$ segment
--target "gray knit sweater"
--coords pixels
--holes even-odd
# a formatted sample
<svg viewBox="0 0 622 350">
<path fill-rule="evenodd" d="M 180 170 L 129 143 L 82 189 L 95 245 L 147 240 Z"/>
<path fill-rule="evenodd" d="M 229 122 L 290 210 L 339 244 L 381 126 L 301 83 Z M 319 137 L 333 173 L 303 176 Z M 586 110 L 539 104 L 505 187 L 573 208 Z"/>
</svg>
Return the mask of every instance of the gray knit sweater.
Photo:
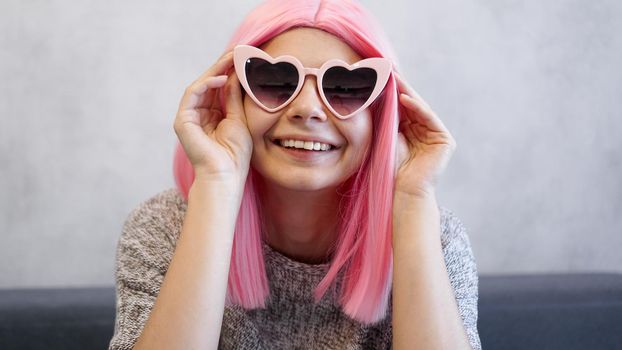
<svg viewBox="0 0 622 350">
<path fill-rule="evenodd" d="M 350 318 L 339 309 L 331 292 L 337 289 L 329 290 L 319 304 L 315 305 L 312 298 L 313 287 L 319 283 L 328 268 L 328 264 L 310 265 L 293 260 L 274 250 L 264 242 L 263 246 L 266 269 L 271 294 L 267 309 L 245 310 L 239 306 L 225 307 L 219 345 L 220 349 L 390 349 L 392 340 L 391 315 L 391 300 L 388 314 L 382 321 L 370 326 L 363 325 Z M 187 203 L 175 187 L 161 192 L 141 203 L 130 213 L 125 222 L 118 243 L 116 254 L 116 315 L 114 333 L 109 345 L 109 350 L 131 349 L 140 335 L 156 299 L 165 274 L 171 261 L 187 207 Z M 466 231 L 460 220 L 449 209 L 439 206 L 441 217 L 441 238 L 445 262 L 464 326 L 474 350 L 482 349 L 477 328 L 478 280 L 476 264 Z"/>
</svg>

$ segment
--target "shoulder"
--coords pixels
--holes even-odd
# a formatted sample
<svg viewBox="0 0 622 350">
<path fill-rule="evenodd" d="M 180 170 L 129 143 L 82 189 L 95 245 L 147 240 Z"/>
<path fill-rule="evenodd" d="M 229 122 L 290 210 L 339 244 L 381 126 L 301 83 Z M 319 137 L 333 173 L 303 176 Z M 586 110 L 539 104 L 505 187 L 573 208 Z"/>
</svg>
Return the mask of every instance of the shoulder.
<svg viewBox="0 0 622 350">
<path fill-rule="evenodd" d="M 171 230 L 183 219 L 187 207 L 187 203 L 180 192 L 175 188 L 170 188 L 154 195 L 139 203 L 128 215 L 125 222 L 125 228 L 141 228 L 137 231 L 135 230 L 130 233 L 139 236 L 167 229 Z"/>
<path fill-rule="evenodd" d="M 158 219 L 156 218 L 166 219 L 178 212 L 186 209 L 187 203 L 177 188 L 170 188 L 157 193 L 139 203 L 130 213 L 127 219 L 147 220 L 148 218 L 153 219 Z"/>
<path fill-rule="evenodd" d="M 126 218 L 117 244 L 115 273 L 116 285 L 116 313 L 114 333 L 109 345 L 108 349 L 130 349 L 139 337 L 153 307 L 160 290 L 161 285 L 173 255 L 174 249 L 180 230 L 186 208 L 186 204 L 183 195 L 175 188 L 159 192 L 136 205 Z"/>
<path fill-rule="evenodd" d="M 445 263 L 449 276 L 455 291 L 458 298 L 470 296 L 477 294 L 478 275 L 476 262 L 468 233 L 466 227 L 456 214 L 451 210 L 445 207 L 439 206 L 441 217 L 441 240 Z"/>
<path fill-rule="evenodd" d="M 451 244 L 454 249 L 459 248 L 470 248 L 470 242 L 466 228 L 461 219 L 451 210 L 443 206 L 439 206 L 441 231 L 441 241 L 444 248 L 448 247 Z"/>
<path fill-rule="evenodd" d="M 180 235 L 187 204 L 182 194 L 175 187 L 157 193 L 139 203 L 126 217 L 118 243 L 118 254 L 125 255 L 130 252 L 143 258 L 146 262 L 164 258 L 171 254 Z"/>
<path fill-rule="evenodd" d="M 439 207 L 441 214 L 441 238 L 443 249 L 445 263 L 450 281 L 452 286 L 457 303 L 459 312 L 462 319 L 472 348 L 475 349 L 482 349 L 477 326 L 478 312 L 479 284 L 478 269 L 466 227 L 454 212 L 444 207 Z"/>
</svg>

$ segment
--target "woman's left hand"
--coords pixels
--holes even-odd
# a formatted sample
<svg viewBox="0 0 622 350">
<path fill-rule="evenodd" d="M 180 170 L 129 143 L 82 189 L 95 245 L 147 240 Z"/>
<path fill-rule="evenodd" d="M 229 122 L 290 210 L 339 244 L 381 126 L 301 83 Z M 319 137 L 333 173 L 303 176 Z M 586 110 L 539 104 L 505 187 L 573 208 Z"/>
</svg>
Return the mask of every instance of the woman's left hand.
<svg viewBox="0 0 622 350">
<path fill-rule="evenodd" d="M 456 142 L 435 112 L 431 108 L 407 82 L 393 71 L 398 83 L 400 111 L 400 122 L 398 132 L 398 137 L 395 191 L 418 197 L 426 198 L 434 195 L 437 182 L 440 176 L 444 171 L 456 147 Z"/>
</svg>

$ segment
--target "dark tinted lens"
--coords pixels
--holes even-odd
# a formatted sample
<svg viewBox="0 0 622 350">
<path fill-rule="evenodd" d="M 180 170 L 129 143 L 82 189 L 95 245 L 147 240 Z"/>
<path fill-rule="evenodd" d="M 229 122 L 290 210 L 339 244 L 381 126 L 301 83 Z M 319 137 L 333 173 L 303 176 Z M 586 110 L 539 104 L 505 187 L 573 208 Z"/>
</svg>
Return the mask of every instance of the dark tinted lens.
<svg viewBox="0 0 622 350">
<path fill-rule="evenodd" d="M 330 105 L 340 114 L 345 116 L 355 111 L 363 105 L 369 98 L 375 86 L 377 78 L 376 70 L 369 68 L 360 68 L 350 71 L 343 67 L 332 67 L 325 72 L 322 83 L 323 91 Z"/>
<path fill-rule="evenodd" d="M 295 91 L 299 80 L 298 72 L 292 64 L 284 62 L 273 64 L 265 60 L 258 58 L 251 58 L 246 61 L 245 67 L 246 77 L 251 90 L 257 99 L 263 103 L 267 108 L 274 108 L 281 105 L 290 98 Z"/>
</svg>

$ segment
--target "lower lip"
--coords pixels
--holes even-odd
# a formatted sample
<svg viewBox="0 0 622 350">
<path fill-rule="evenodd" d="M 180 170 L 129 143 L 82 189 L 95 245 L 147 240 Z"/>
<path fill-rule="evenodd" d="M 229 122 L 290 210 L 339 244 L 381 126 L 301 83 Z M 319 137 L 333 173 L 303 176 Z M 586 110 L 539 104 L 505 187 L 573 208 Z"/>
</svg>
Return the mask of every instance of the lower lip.
<svg viewBox="0 0 622 350">
<path fill-rule="evenodd" d="M 331 156 L 337 153 L 338 149 L 334 148 L 328 151 L 315 151 L 303 149 L 289 148 L 284 147 L 273 143 L 274 146 L 278 148 L 286 154 L 296 159 L 306 161 L 317 161 L 322 160 Z"/>
</svg>

